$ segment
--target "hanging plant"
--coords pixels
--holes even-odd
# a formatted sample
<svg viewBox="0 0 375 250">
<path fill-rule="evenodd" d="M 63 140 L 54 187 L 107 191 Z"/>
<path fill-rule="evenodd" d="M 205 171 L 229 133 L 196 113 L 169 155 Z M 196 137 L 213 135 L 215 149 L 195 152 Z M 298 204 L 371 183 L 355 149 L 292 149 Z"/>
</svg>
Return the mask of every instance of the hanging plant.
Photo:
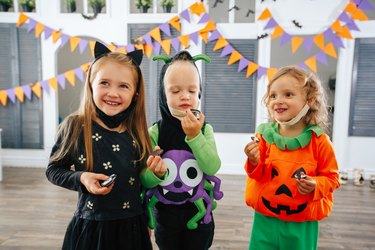
<svg viewBox="0 0 375 250">
<path fill-rule="evenodd" d="M 35 8 L 35 0 L 22 0 L 20 3 L 21 9 L 25 12 L 32 12 Z"/>
<path fill-rule="evenodd" d="M 8 11 L 13 5 L 13 1 L 11 0 L 0 0 L 0 11 L 3 12 L 8 12 Z"/>
</svg>

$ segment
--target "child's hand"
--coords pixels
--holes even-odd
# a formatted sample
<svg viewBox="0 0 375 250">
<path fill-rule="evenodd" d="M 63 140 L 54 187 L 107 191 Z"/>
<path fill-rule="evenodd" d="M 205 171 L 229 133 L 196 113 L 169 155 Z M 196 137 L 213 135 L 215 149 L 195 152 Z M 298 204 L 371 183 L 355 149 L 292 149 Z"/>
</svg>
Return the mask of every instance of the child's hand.
<svg viewBox="0 0 375 250">
<path fill-rule="evenodd" d="M 304 195 L 308 194 L 314 191 L 315 187 L 316 187 L 316 183 L 315 179 L 307 175 L 305 179 L 296 179 L 297 188 L 299 192 L 300 193 Z"/>
<path fill-rule="evenodd" d="M 103 181 L 108 179 L 110 177 L 103 174 L 99 174 L 90 172 L 83 172 L 80 177 L 80 180 L 82 184 L 86 187 L 87 191 L 93 194 L 100 195 L 105 195 L 109 193 L 112 189 L 114 185 L 114 183 L 112 184 L 108 187 L 102 187 L 99 182 L 99 181 Z"/>
<path fill-rule="evenodd" d="M 159 177 L 162 177 L 165 173 L 167 170 L 167 166 L 159 155 L 156 156 L 150 155 L 146 163 L 148 168 L 153 172 Z M 160 149 L 160 147 L 156 145 L 155 150 Z"/>
<path fill-rule="evenodd" d="M 205 118 L 204 114 L 201 111 L 199 120 L 197 119 L 191 111 L 192 110 L 186 110 L 187 114 L 181 121 L 182 127 L 184 132 L 188 138 L 190 140 L 197 136 L 200 132 L 204 122 Z"/>
<path fill-rule="evenodd" d="M 250 163 L 254 166 L 258 164 L 260 156 L 258 143 L 254 141 L 251 141 L 245 146 L 244 151 L 246 155 L 247 156 Z"/>
</svg>

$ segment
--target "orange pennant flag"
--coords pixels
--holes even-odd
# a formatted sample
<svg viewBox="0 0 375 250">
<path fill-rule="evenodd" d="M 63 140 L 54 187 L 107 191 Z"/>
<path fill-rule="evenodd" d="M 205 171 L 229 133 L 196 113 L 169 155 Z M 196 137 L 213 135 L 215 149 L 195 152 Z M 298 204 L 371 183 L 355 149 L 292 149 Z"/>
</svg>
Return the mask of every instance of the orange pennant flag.
<svg viewBox="0 0 375 250">
<path fill-rule="evenodd" d="M 213 49 L 213 51 L 215 51 L 224 47 L 227 45 L 228 45 L 228 43 L 226 39 L 222 37 L 220 37 L 217 41 Z"/>
<path fill-rule="evenodd" d="M 34 94 L 39 98 L 41 97 L 41 87 L 39 82 L 36 82 L 31 88 Z"/>
<path fill-rule="evenodd" d="M 278 24 L 275 28 L 271 38 L 274 39 L 280 36 L 284 33 L 284 31 Z"/>
<path fill-rule="evenodd" d="M 146 44 L 144 44 L 144 52 L 148 58 L 150 58 L 152 54 L 153 48 L 150 46 Z"/>
<path fill-rule="evenodd" d="M 170 55 L 171 41 L 170 39 L 165 39 L 167 40 L 162 40 L 161 45 L 163 49 L 167 55 Z"/>
<path fill-rule="evenodd" d="M 181 31 L 181 25 L 179 16 L 177 16 L 173 17 L 171 20 L 170 18 L 169 24 L 175 28 L 176 30 Z"/>
<path fill-rule="evenodd" d="M 48 80 L 49 84 L 55 91 L 56 93 L 58 90 L 58 83 L 57 78 L 52 78 Z"/>
<path fill-rule="evenodd" d="M 242 58 L 243 56 L 237 51 L 233 51 L 235 52 L 232 52 L 228 61 L 228 65 L 230 65 L 236 62 Z"/>
<path fill-rule="evenodd" d="M 45 27 L 43 24 L 39 23 L 37 23 L 35 27 L 35 37 L 38 38 L 44 30 L 44 26 Z"/>
<path fill-rule="evenodd" d="M 291 41 L 292 51 L 293 55 L 300 46 L 303 43 L 304 39 L 305 38 L 297 37 L 292 37 Z"/>
<path fill-rule="evenodd" d="M 316 47 L 320 48 L 322 50 L 324 50 L 324 34 L 322 33 L 317 35 L 313 38 L 314 43 L 318 46 Z"/>
<path fill-rule="evenodd" d="M 199 31 L 200 32 L 205 33 L 203 32 L 208 32 L 216 30 L 216 26 L 214 22 L 211 20 L 209 21 L 208 22 L 204 28 Z"/>
<path fill-rule="evenodd" d="M 90 63 L 86 63 L 86 64 L 81 65 L 81 68 L 83 71 L 84 72 L 87 74 L 90 66 Z"/>
<path fill-rule="evenodd" d="M 339 20 L 337 18 L 334 23 L 329 27 L 333 28 L 331 29 L 337 32 L 338 33 L 342 32 L 343 28 L 341 25 Z"/>
<path fill-rule="evenodd" d="M 346 12 L 352 14 L 357 10 L 357 7 L 355 3 L 353 2 L 349 2 L 351 3 L 348 3 L 344 10 Z"/>
<path fill-rule="evenodd" d="M 196 2 L 196 3 L 190 6 L 190 12 L 191 10 L 192 14 L 195 14 L 199 16 L 203 13 L 207 11 L 206 10 L 204 4 L 201 2 Z"/>
<path fill-rule="evenodd" d="M 135 44 L 134 46 L 136 49 L 144 51 L 145 49 L 143 44 Z"/>
<path fill-rule="evenodd" d="M 275 74 L 277 73 L 278 69 L 276 68 L 268 68 L 267 73 L 268 80 L 270 81 Z"/>
<path fill-rule="evenodd" d="M 89 41 L 89 46 L 91 54 L 91 56 L 94 56 L 94 50 L 96 41 L 92 40 Z"/>
<path fill-rule="evenodd" d="M 253 74 L 258 68 L 258 65 L 252 62 L 250 62 L 247 67 L 247 69 L 246 78 L 247 78 Z"/>
<path fill-rule="evenodd" d="M 16 26 L 18 27 L 20 26 L 29 19 L 29 17 L 25 15 L 25 14 L 21 12 L 18 19 Z"/>
<path fill-rule="evenodd" d="M 315 56 L 313 56 L 304 61 L 305 64 L 314 72 L 316 72 L 317 71 L 316 60 Z"/>
<path fill-rule="evenodd" d="M 327 44 L 324 50 L 324 52 L 328 55 L 329 55 L 334 58 L 337 58 L 337 56 L 334 45 L 331 42 Z"/>
<path fill-rule="evenodd" d="M 23 87 L 17 86 L 19 87 L 15 87 L 14 90 L 16 96 L 22 104 L 24 101 L 24 92 L 22 88 Z"/>
<path fill-rule="evenodd" d="M 337 33 L 338 36 L 349 39 L 353 39 L 353 36 L 352 36 L 350 31 L 348 27 L 344 26 L 343 28 L 342 26 L 342 31 Z"/>
<path fill-rule="evenodd" d="M 272 17 L 272 15 L 268 8 L 266 8 L 258 18 L 257 20 L 260 20 L 267 19 Z"/>
<path fill-rule="evenodd" d="M 206 44 L 208 41 L 208 32 L 199 32 L 199 35 Z"/>
<path fill-rule="evenodd" d="M 53 43 L 56 43 L 61 36 L 61 32 L 59 31 L 53 31 L 52 34 L 52 39 Z"/>
<path fill-rule="evenodd" d="M 190 36 L 188 35 L 180 35 L 182 36 L 178 36 L 178 38 L 181 43 L 184 47 L 185 48 L 189 47 Z"/>
<path fill-rule="evenodd" d="M 156 28 L 155 28 L 149 32 L 150 36 L 160 43 L 161 43 L 161 39 L 160 28 L 158 27 Z"/>
<path fill-rule="evenodd" d="M 358 9 L 353 13 L 352 18 L 353 20 L 357 20 L 366 21 L 370 19 L 368 17 L 362 10 Z"/>
<path fill-rule="evenodd" d="M 70 37 L 69 41 L 70 43 L 70 49 L 72 53 L 75 49 L 76 49 L 78 45 L 80 40 L 82 40 L 78 37 Z"/>
<path fill-rule="evenodd" d="M 7 94 L 5 90 L 0 90 L 0 101 L 3 106 L 6 106 L 7 102 Z"/>
<path fill-rule="evenodd" d="M 66 78 L 72 86 L 75 86 L 75 75 L 73 70 L 72 70 L 65 72 L 65 76 Z"/>
<path fill-rule="evenodd" d="M 117 47 L 114 43 L 111 43 L 107 45 L 107 48 L 111 51 L 115 51 Z"/>
</svg>

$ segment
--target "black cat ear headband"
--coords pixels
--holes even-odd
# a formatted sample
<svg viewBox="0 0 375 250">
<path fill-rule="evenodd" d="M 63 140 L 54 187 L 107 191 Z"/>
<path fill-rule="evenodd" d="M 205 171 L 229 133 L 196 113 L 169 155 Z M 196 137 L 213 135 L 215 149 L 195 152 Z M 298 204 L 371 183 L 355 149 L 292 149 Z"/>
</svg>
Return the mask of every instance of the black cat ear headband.
<svg viewBox="0 0 375 250">
<path fill-rule="evenodd" d="M 95 59 L 92 64 L 93 64 L 99 59 L 112 51 L 107 48 L 106 46 L 101 43 L 97 41 L 96 42 L 94 48 L 94 55 Z M 127 53 L 126 56 L 128 56 L 132 61 L 135 65 L 139 67 L 142 61 L 143 57 L 143 51 L 141 50 L 134 50 L 134 51 Z"/>
</svg>

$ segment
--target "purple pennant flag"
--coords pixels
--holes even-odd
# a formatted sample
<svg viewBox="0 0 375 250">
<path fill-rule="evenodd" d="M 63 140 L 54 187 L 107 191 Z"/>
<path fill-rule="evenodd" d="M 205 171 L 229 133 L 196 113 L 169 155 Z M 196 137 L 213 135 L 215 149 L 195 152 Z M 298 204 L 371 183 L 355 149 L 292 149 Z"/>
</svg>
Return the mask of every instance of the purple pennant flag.
<svg viewBox="0 0 375 250">
<path fill-rule="evenodd" d="M 267 72 L 267 68 L 260 66 L 258 66 L 257 74 L 257 78 L 258 80 Z"/>
<path fill-rule="evenodd" d="M 126 45 L 126 50 L 127 52 L 131 52 L 135 50 L 135 48 L 133 44 L 130 44 Z"/>
<path fill-rule="evenodd" d="M 44 37 L 46 41 L 49 37 L 50 37 L 52 33 L 52 29 L 46 26 L 45 25 L 44 32 Z"/>
<path fill-rule="evenodd" d="M 8 96 L 9 100 L 10 99 L 14 104 L 16 100 L 14 88 L 10 89 L 7 89 L 6 92 Z"/>
<path fill-rule="evenodd" d="M 161 46 L 159 42 L 155 41 L 154 43 L 153 52 L 154 55 L 158 55 L 160 54 Z"/>
<path fill-rule="evenodd" d="M 170 27 L 169 23 L 164 23 L 159 26 L 160 30 L 164 31 L 163 32 L 169 36 L 171 36 Z"/>
<path fill-rule="evenodd" d="M 176 52 L 178 52 L 180 48 L 180 42 L 178 38 L 172 38 L 171 41 L 171 43 Z"/>
<path fill-rule="evenodd" d="M 351 22 L 348 22 L 346 25 L 346 27 L 350 30 L 360 31 L 360 30 L 356 24 L 354 20 L 351 20 Z"/>
<path fill-rule="evenodd" d="M 283 45 L 291 40 L 292 36 L 285 32 L 284 33 L 281 38 L 280 41 L 280 46 L 284 46 Z"/>
<path fill-rule="evenodd" d="M 268 21 L 268 22 L 264 28 L 265 30 L 271 28 L 273 28 L 279 24 L 272 18 Z"/>
<path fill-rule="evenodd" d="M 215 31 L 211 32 L 211 36 L 208 38 L 208 42 L 216 40 L 221 36 L 219 32 L 217 30 L 213 30 Z"/>
<path fill-rule="evenodd" d="M 304 63 L 301 63 L 297 65 L 302 69 L 307 70 L 308 69 L 306 65 Z"/>
<path fill-rule="evenodd" d="M 323 64 L 327 65 L 328 64 L 327 60 L 326 55 L 323 51 L 319 51 L 315 56 L 316 60 Z"/>
<path fill-rule="evenodd" d="M 31 98 L 31 89 L 30 85 L 25 85 L 21 87 L 24 93 L 28 100 L 32 99 Z"/>
<path fill-rule="evenodd" d="M 60 46 L 61 48 L 65 46 L 65 45 L 68 41 L 70 37 L 70 36 L 67 35 L 63 33 L 61 36 L 61 42 Z"/>
<path fill-rule="evenodd" d="M 366 0 L 362 0 L 358 6 L 359 9 L 364 10 L 375 10 L 374 6 L 372 6 L 372 4 Z"/>
<path fill-rule="evenodd" d="M 47 80 L 43 80 L 45 81 L 41 81 L 40 84 L 43 90 L 45 90 L 49 95 L 50 87 L 49 89 L 49 84 Z"/>
<path fill-rule="evenodd" d="M 190 23 L 190 17 L 188 9 L 185 10 L 180 13 L 180 16 L 186 20 L 186 21 Z"/>
<path fill-rule="evenodd" d="M 332 40 L 335 36 L 335 35 L 331 28 L 328 28 L 327 30 L 323 32 L 324 36 L 324 37 L 328 39 L 327 41 L 328 41 Z"/>
<path fill-rule="evenodd" d="M 333 36 L 332 42 L 335 47 L 345 48 L 345 47 L 340 37 L 335 36 L 334 38 Z"/>
<path fill-rule="evenodd" d="M 88 44 L 88 40 L 82 39 L 79 41 L 79 50 L 82 55 L 83 52 L 86 48 Z"/>
<path fill-rule="evenodd" d="M 243 57 L 242 57 L 239 62 L 239 64 L 237 72 L 239 72 L 243 70 L 243 69 L 247 67 L 250 62 L 250 61 Z"/>
<path fill-rule="evenodd" d="M 210 19 L 209 15 L 206 13 L 204 13 L 202 17 L 198 23 L 198 24 L 203 23 L 205 23 L 209 21 Z"/>
<path fill-rule="evenodd" d="M 75 75 L 81 80 L 79 81 L 83 82 L 84 80 L 84 73 L 81 67 L 79 67 L 75 69 L 74 70 Z"/>
<path fill-rule="evenodd" d="M 148 33 L 143 36 L 142 37 L 144 41 L 145 41 L 148 46 L 152 47 L 152 42 L 151 37 L 149 33 Z"/>
<path fill-rule="evenodd" d="M 61 74 L 57 76 L 57 80 L 59 84 L 62 88 L 63 89 L 65 89 L 65 78 L 64 74 Z"/>
<path fill-rule="evenodd" d="M 199 36 L 198 38 L 198 32 L 195 32 L 191 34 L 190 35 L 191 40 L 193 40 L 193 42 L 197 45 L 198 44 L 198 40 Z"/>
<path fill-rule="evenodd" d="M 338 19 L 341 21 L 346 23 L 351 21 L 352 20 L 346 12 L 342 12 L 339 16 Z"/>
<path fill-rule="evenodd" d="M 27 27 L 27 32 L 30 32 L 31 30 L 35 29 L 35 27 L 37 23 L 34 19 L 29 18 L 28 29 Z"/>
<path fill-rule="evenodd" d="M 234 51 L 234 48 L 229 44 L 226 46 L 225 46 L 220 56 L 221 57 L 223 57 L 230 54 Z"/>
<path fill-rule="evenodd" d="M 308 53 L 310 52 L 313 44 L 313 39 L 311 38 L 305 38 L 303 42 L 303 44 L 305 48 Z"/>
</svg>

